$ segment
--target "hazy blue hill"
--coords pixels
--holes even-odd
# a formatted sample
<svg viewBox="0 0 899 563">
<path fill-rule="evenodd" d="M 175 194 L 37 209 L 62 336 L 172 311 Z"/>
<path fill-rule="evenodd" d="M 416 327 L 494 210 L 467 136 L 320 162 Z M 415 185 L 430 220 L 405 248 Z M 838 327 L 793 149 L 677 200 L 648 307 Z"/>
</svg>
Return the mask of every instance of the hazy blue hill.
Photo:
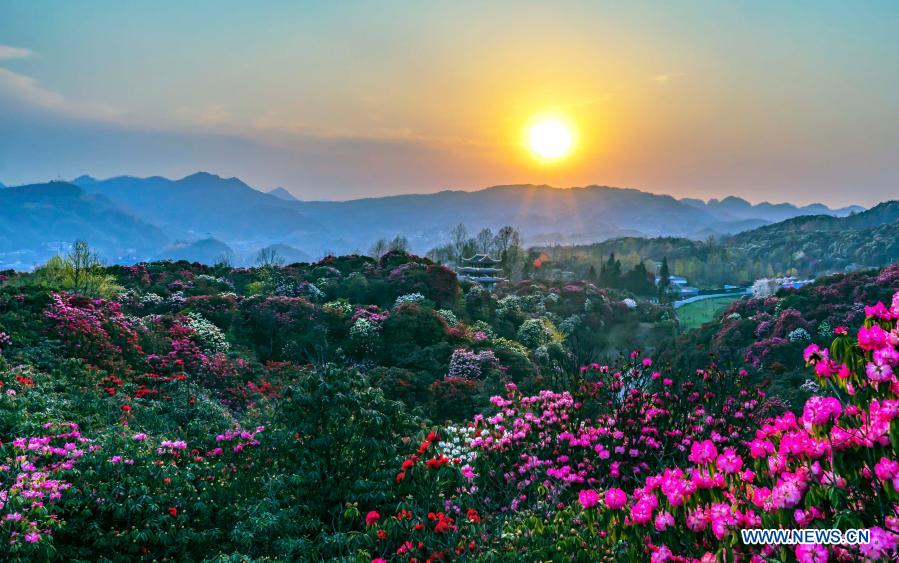
<svg viewBox="0 0 899 563">
<path fill-rule="evenodd" d="M 205 264 L 213 264 L 223 261 L 229 262 L 234 259 L 234 252 L 226 243 L 212 238 L 206 238 L 194 241 L 178 241 L 166 247 L 157 255 L 157 259 L 185 260 L 191 262 L 197 262 Z"/>
<path fill-rule="evenodd" d="M 719 238 L 724 235 L 752 230 L 772 223 L 771 221 L 760 219 L 751 218 L 749 219 L 740 219 L 724 220 L 716 222 L 697 232 L 696 238 L 704 239 L 710 237 Z"/>
<path fill-rule="evenodd" d="M 87 193 L 78 186 L 63 182 L 48 183 L 6 188 L 0 192 L 0 252 L 29 251 L 31 260 L 41 261 L 56 253 L 61 244 L 67 244 L 79 238 L 85 239 L 111 261 L 142 259 L 152 256 L 169 240 L 160 229 L 118 208 L 105 197 Z"/>
<path fill-rule="evenodd" d="M 301 209 L 323 222 L 342 228 L 366 229 L 373 216 L 390 225 L 405 225 L 413 232 L 425 229 L 445 231 L 461 221 L 471 228 L 517 225 L 530 240 L 545 242 L 554 234 L 559 242 L 597 240 L 634 233 L 650 236 L 674 235 L 701 238 L 713 234 L 729 234 L 753 228 L 791 216 L 824 210 L 837 214 L 822 205 L 798 208 L 789 204 L 762 204 L 754 206 L 738 198 L 728 198 L 710 206 L 699 200 L 680 201 L 672 197 L 628 189 L 599 186 L 563 189 L 533 185 L 495 186 L 474 192 L 448 191 L 425 195 L 406 195 L 337 202 L 301 202 Z M 731 208 L 740 212 L 729 213 Z"/>
<path fill-rule="evenodd" d="M 767 202 L 753 204 L 741 198 L 733 196 L 729 196 L 720 200 L 712 198 L 706 202 L 702 200 L 693 198 L 684 198 L 680 201 L 692 207 L 712 213 L 724 222 L 748 221 L 753 220 L 760 224 L 777 222 L 800 216 L 811 215 L 831 215 L 840 217 L 859 212 L 864 211 L 863 207 L 855 206 L 833 209 L 819 203 L 812 204 L 800 207 L 789 203 L 774 204 Z M 728 232 L 739 232 L 733 229 Z"/>
<path fill-rule="evenodd" d="M 523 185 L 519 186 L 499 186 L 473 192 L 447 191 L 424 195 L 406 195 L 337 202 L 303 202 L 299 204 L 304 212 L 340 229 L 371 230 L 381 229 L 377 236 L 400 233 L 431 233 L 441 235 L 435 242 L 444 242 L 447 231 L 460 222 L 476 230 L 482 227 L 496 228 L 508 224 L 517 226 L 527 237 L 540 238 L 552 233 L 562 237 L 574 237 L 598 239 L 626 231 L 635 231 L 642 234 L 691 234 L 701 227 L 717 221 L 712 215 L 692 208 L 670 197 L 633 190 L 594 186 L 583 188 L 558 189 L 547 186 Z"/>
<path fill-rule="evenodd" d="M 776 242 L 796 235 L 819 232 L 836 232 L 843 233 L 853 230 L 862 230 L 890 224 L 899 221 L 899 201 L 882 202 L 869 210 L 843 217 L 836 217 L 825 215 L 803 216 L 790 219 L 775 224 L 744 232 L 734 235 L 730 240 L 731 244 L 740 245 L 755 242 L 765 241 Z"/>
<path fill-rule="evenodd" d="M 299 201 L 296 197 L 288 191 L 282 187 L 278 187 L 274 189 L 267 192 L 266 193 L 274 196 L 286 201 Z"/>
<path fill-rule="evenodd" d="M 303 263 L 312 261 L 313 257 L 309 254 L 301 250 L 285 244 L 274 244 L 264 248 L 268 251 L 274 251 L 276 255 L 284 264 Z M 248 256 L 245 262 L 249 265 L 255 265 L 255 256 Z"/>
<path fill-rule="evenodd" d="M 517 226 L 527 239 L 542 243 L 590 242 L 626 235 L 661 236 L 673 235 L 700 238 L 734 233 L 807 211 L 788 204 L 762 204 L 754 206 L 739 198 L 729 197 L 719 201 L 683 200 L 638 190 L 600 186 L 560 189 L 542 185 L 517 185 L 497 186 L 477 191 L 444 191 L 432 194 L 391 196 L 343 201 L 298 201 L 283 187 L 267 193 L 257 191 L 240 180 L 201 172 L 181 179 L 119 177 L 105 180 L 83 177 L 75 181 L 91 192 L 101 193 L 140 216 L 183 238 L 212 236 L 226 242 L 245 255 L 260 247 L 249 242 L 284 243 L 315 256 L 327 251 L 340 253 L 367 248 L 374 239 L 402 234 L 408 237 L 414 250 L 422 252 L 445 241 L 450 229 L 462 222 L 474 231 L 486 226 L 495 229 L 507 224 Z"/>
<path fill-rule="evenodd" d="M 171 230 L 179 235 L 212 236 L 228 241 L 238 239 L 254 239 L 281 235 L 295 231 L 306 232 L 321 231 L 323 227 L 303 214 L 295 207 L 280 198 L 255 190 L 237 178 L 223 178 L 202 171 L 178 180 L 155 177 L 146 178 L 120 177 L 97 181 L 92 179 L 82 185 L 86 190 L 103 195 L 147 220 Z"/>
<path fill-rule="evenodd" d="M 68 196 L 47 192 L 40 197 L 50 207 L 33 216 L 21 212 L 4 216 L 5 248 L 31 250 L 50 240 L 70 242 L 79 236 L 97 239 L 96 246 L 115 259 L 124 255 L 122 248 L 155 256 L 172 240 L 214 239 L 228 246 L 239 262 L 251 261 L 261 247 L 283 244 L 292 259 L 303 260 L 329 253 L 343 254 L 366 249 L 378 238 L 406 235 L 414 252 L 422 253 L 448 241 L 450 229 L 463 222 L 474 236 L 479 229 L 514 225 L 524 234 L 526 244 L 585 244 L 626 236 L 676 236 L 700 240 L 713 236 L 720 238 L 792 216 L 814 211 L 832 215 L 846 212 L 817 205 L 798 207 L 788 204 L 752 204 L 735 196 L 717 200 L 679 199 L 632 189 L 597 186 L 560 189 L 542 185 L 502 185 L 475 191 L 444 191 L 432 194 L 391 196 L 343 201 L 298 201 L 283 187 L 266 194 L 239 180 L 201 172 L 176 180 L 159 177 L 141 178 L 126 176 L 100 180 L 87 175 L 74 179 Z M 148 235 L 140 240 L 118 233 L 138 221 Z M 79 199 L 79 205 L 70 205 L 65 197 Z M 86 201 L 94 202 L 93 210 L 84 210 Z M 37 224 L 55 225 L 51 230 Z"/>
</svg>

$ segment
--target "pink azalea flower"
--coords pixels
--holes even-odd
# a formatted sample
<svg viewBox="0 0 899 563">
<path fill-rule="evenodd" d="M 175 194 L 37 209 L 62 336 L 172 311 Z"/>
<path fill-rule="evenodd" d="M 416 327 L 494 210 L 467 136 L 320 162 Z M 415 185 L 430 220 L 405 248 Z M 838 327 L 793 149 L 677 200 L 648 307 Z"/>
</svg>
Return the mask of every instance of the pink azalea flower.
<svg viewBox="0 0 899 563">
<path fill-rule="evenodd" d="M 871 362 L 868 362 L 866 366 L 866 374 L 871 381 L 880 383 L 883 382 L 887 382 L 891 380 L 893 376 L 893 371 L 890 365 L 884 364 L 879 364 Z"/>
<path fill-rule="evenodd" d="M 588 509 L 598 504 L 600 497 L 597 491 L 590 489 L 585 489 L 580 491 L 578 497 L 579 501 L 583 508 Z"/>
<path fill-rule="evenodd" d="M 656 517 L 654 521 L 655 529 L 660 532 L 661 532 L 668 528 L 673 526 L 675 522 L 674 517 L 668 511 L 664 511 L 659 513 Z"/>
<path fill-rule="evenodd" d="M 869 328 L 861 327 L 858 332 L 858 345 L 864 350 L 873 350 L 881 348 L 887 345 L 888 341 L 888 333 L 882 329 L 879 325 L 874 325 Z"/>
<path fill-rule="evenodd" d="M 691 452 L 688 459 L 698 465 L 712 462 L 716 458 L 718 453 L 714 443 L 710 440 L 706 440 L 701 442 L 694 442 L 691 446 Z"/>
<path fill-rule="evenodd" d="M 840 403 L 836 398 L 830 397 L 812 396 L 806 403 L 803 412 L 803 419 L 808 422 L 814 425 L 822 425 L 827 424 L 830 420 L 836 421 L 842 413 L 842 407 Z"/>
<path fill-rule="evenodd" d="M 623 490 L 616 488 L 611 488 L 605 492 L 605 503 L 608 508 L 615 510 L 621 509 L 627 502 L 627 495 Z"/>
</svg>

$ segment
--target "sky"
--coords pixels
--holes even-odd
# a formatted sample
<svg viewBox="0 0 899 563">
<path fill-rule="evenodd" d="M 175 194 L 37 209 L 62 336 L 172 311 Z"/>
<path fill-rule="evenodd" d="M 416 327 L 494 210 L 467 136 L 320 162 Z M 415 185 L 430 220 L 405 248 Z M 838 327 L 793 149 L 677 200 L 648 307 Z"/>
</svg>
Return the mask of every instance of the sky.
<svg viewBox="0 0 899 563">
<path fill-rule="evenodd" d="M 339 199 L 528 183 L 558 186 L 609 185 L 702 199 L 735 195 L 754 201 L 871 205 L 899 195 L 899 3 L 891 0 L 856 2 L 801 1 L 563 2 L 238 2 L 2 0 L 0 4 L 0 182 L 11 185 L 89 174 L 101 178 L 119 175 L 182 177 L 199 170 L 242 179 L 261 190 L 282 186 L 303 199 Z M 523 146 L 524 128 L 534 117 L 548 113 L 563 116 L 575 128 L 576 144 L 570 157 L 547 163 L 536 158 Z"/>
</svg>

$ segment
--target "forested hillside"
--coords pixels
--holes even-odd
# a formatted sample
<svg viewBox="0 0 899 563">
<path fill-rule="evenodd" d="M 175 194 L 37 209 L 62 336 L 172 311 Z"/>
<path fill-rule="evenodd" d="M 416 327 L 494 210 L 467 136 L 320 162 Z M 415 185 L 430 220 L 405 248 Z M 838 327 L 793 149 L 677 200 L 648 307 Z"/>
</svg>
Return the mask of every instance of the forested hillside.
<svg viewBox="0 0 899 563">
<path fill-rule="evenodd" d="M 799 217 L 741 233 L 728 238 L 699 241 L 676 237 L 615 239 L 591 245 L 567 247 L 563 246 L 543 247 L 537 249 L 549 258 L 548 267 L 574 271 L 580 276 L 586 275 L 591 265 L 596 269 L 612 252 L 627 267 L 646 260 L 658 262 L 667 257 L 672 274 L 686 276 L 692 283 L 702 286 L 719 286 L 723 284 L 747 284 L 757 279 L 780 275 L 811 276 L 867 267 L 880 267 L 899 260 L 899 202 L 890 200 L 864 212 L 841 218 L 826 216 Z"/>
<path fill-rule="evenodd" d="M 489 292 L 457 280 L 454 273 L 425 259 L 394 252 L 377 259 L 350 255 L 287 267 L 271 262 L 250 270 L 170 261 L 104 268 L 82 242 L 68 257 L 55 258 L 33 273 L 4 272 L 0 277 L 0 529 L 6 560 L 295 560 L 412 561 L 526 559 L 622 560 L 771 555 L 763 548 L 738 543 L 741 528 L 772 527 L 787 519 L 872 530 L 869 545 L 824 547 L 839 558 L 884 559 L 894 553 L 895 508 L 889 508 L 895 451 L 888 439 L 899 354 L 899 267 L 830 278 L 805 288 L 733 305 L 721 320 L 677 338 L 671 310 L 581 281 L 557 285 L 528 281 Z M 872 440 L 850 437 L 861 415 L 876 424 Z M 802 545 L 794 557 L 807 561 Z"/>
</svg>

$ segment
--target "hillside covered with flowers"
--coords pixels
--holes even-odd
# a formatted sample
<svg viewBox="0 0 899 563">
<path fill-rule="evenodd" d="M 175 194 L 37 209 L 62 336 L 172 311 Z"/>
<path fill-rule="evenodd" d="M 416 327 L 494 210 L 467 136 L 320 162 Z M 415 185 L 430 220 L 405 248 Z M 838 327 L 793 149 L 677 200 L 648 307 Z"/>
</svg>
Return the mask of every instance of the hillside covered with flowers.
<svg viewBox="0 0 899 563">
<path fill-rule="evenodd" d="M 353 561 L 533 560 L 754 560 L 882 560 L 894 557 L 899 539 L 899 432 L 892 424 L 899 411 L 899 266 L 827 278 L 800 290 L 736 302 L 721 318 L 697 331 L 681 334 L 671 308 L 581 281 L 557 285 L 527 281 L 488 292 L 458 281 L 453 272 L 426 259 L 392 252 L 376 260 L 360 256 L 330 257 L 318 263 L 245 269 L 172 262 L 101 268 L 85 254 L 53 260 L 33 273 L 0 273 L 0 538 L 4 560 L 340 560 Z M 869 528 L 872 542 L 859 546 L 748 546 L 738 532 L 747 528 Z"/>
</svg>

